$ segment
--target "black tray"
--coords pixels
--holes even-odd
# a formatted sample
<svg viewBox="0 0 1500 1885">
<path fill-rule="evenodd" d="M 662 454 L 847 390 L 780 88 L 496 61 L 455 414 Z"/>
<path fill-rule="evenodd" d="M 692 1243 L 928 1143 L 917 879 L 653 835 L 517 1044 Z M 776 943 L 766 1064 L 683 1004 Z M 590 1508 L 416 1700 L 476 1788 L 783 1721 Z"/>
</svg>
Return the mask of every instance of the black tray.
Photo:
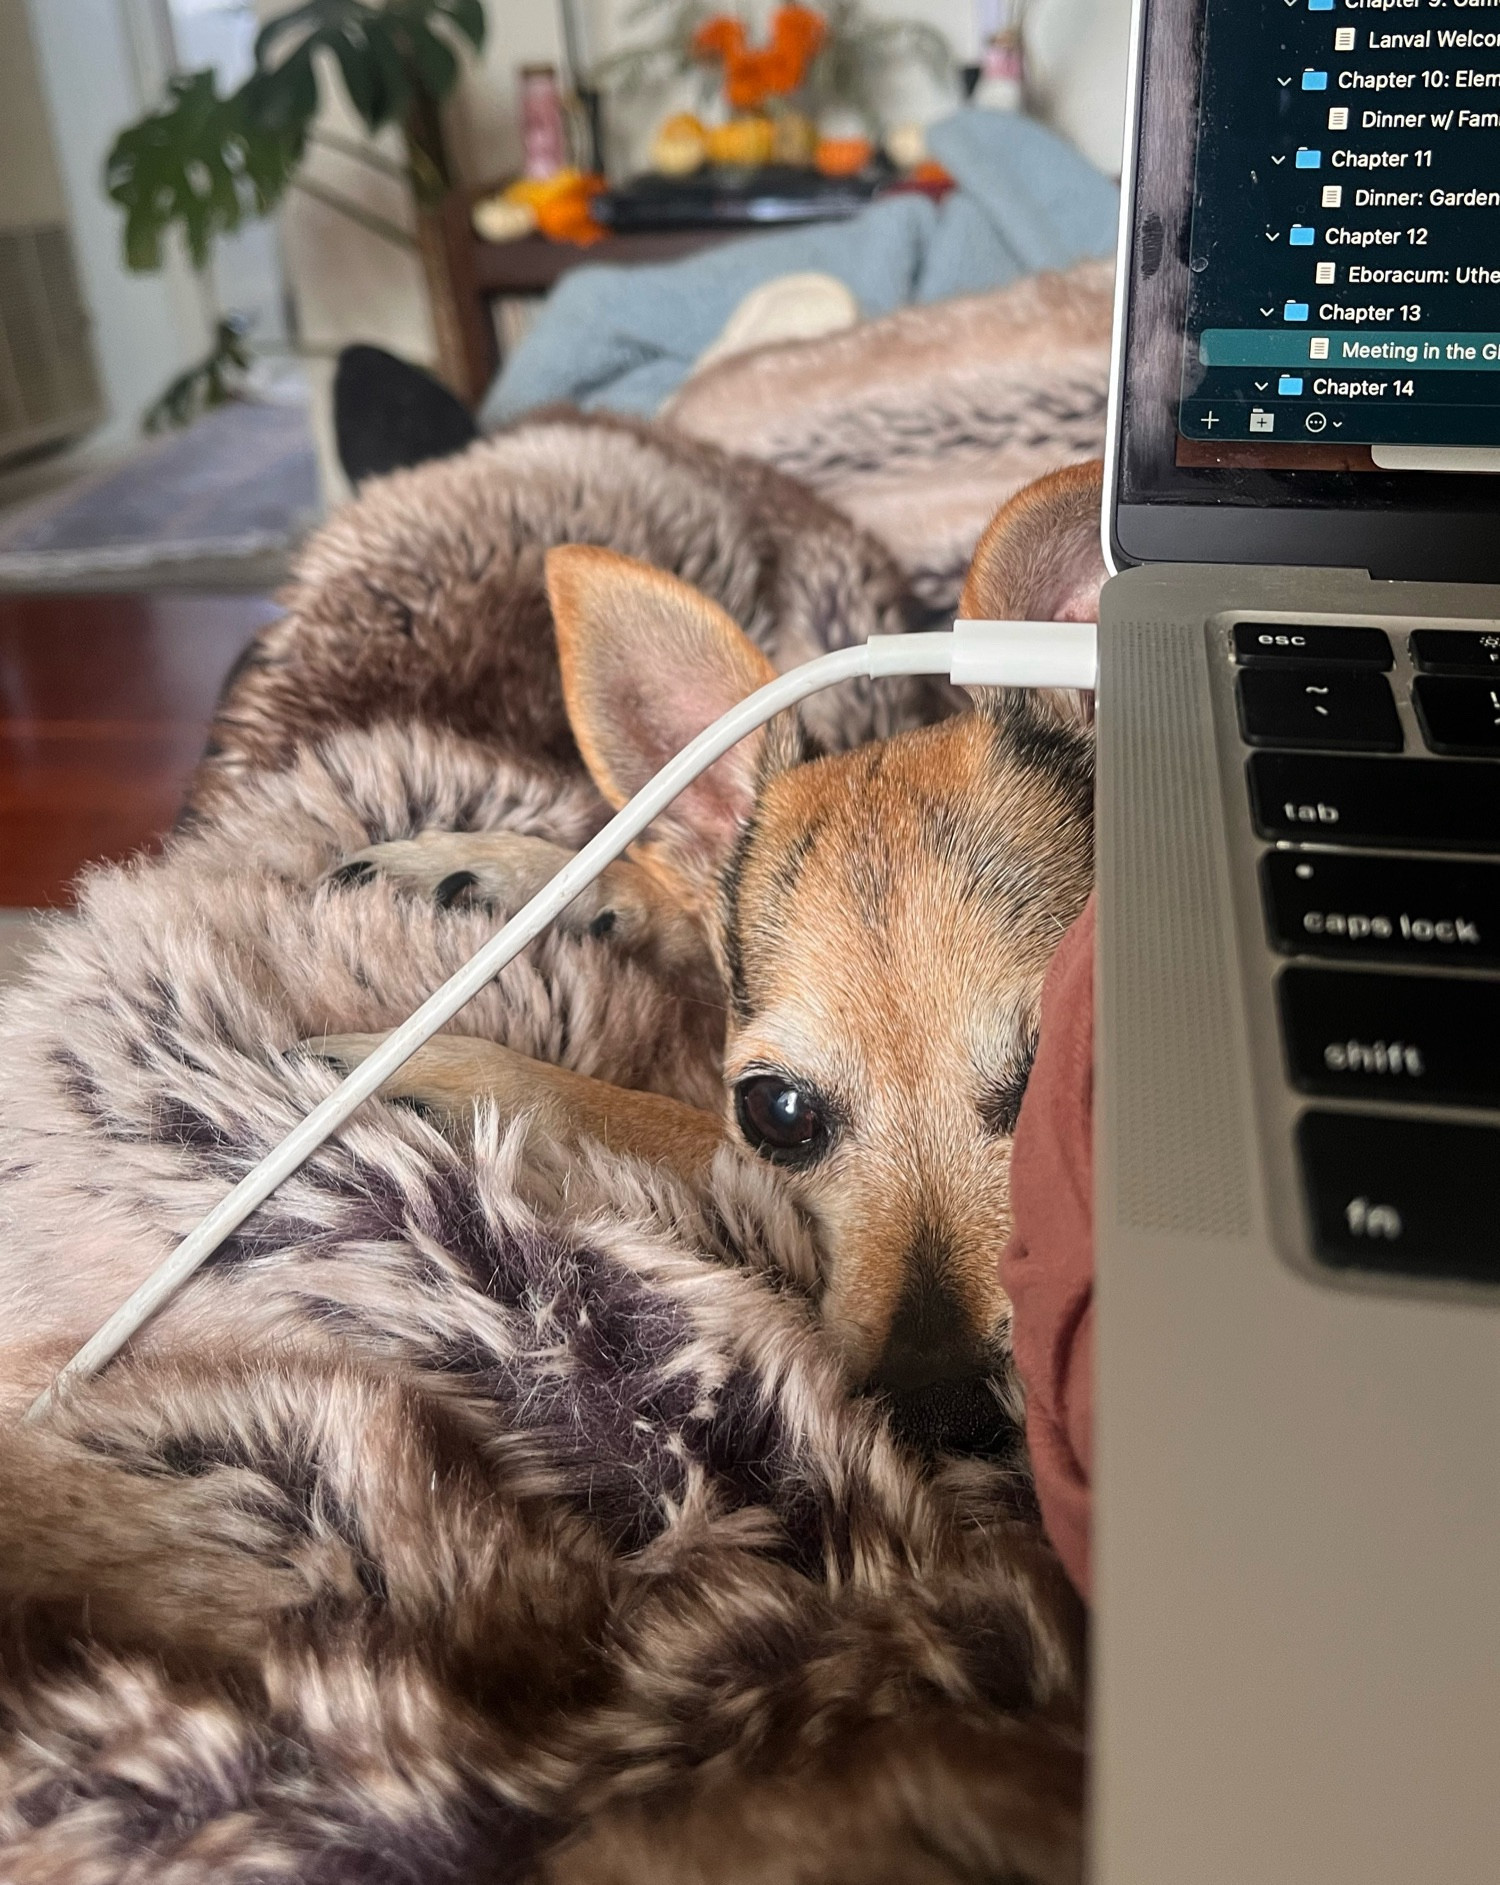
<svg viewBox="0 0 1500 1885">
<path fill-rule="evenodd" d="M 764 226 L 849 218 L 867 205 L 885 177 L 876 167 L 853 178 L 828 178 L 814 171 L 788 166 L 770 165 L 751 167 L 713 167 L 679 179 L 647 173 L 595 198 L 590 208 L 597 220 L 618 232 L 713 226 Z"/>
</svg>

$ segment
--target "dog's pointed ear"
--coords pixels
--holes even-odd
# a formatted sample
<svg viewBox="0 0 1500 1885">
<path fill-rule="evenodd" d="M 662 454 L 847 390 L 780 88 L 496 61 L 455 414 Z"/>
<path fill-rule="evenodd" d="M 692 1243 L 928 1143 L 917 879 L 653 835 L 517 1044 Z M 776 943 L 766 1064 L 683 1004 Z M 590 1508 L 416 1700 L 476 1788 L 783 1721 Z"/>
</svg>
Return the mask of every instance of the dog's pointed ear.
<svg viewBox="0 0 1500 1885">
<path fill-rule="evenodd" d="M 1103 466 L 1096 460 L 1066 468 L 1025 487 L 1001 508 L 980 539 L 961 596 L 959 612 L 964 619 L 1097 622 L 1099 594 L 1107 575 L 1102 550 Z M 1082 725 L 1092 718 L 1092 698 L 1067 689 L 1038 693 L 1033 703 L 1068 725 Z M 990 709 L 995 703 L 987 698 L 976 703 Z"/>
<path fill-rule="evenodd" d="M 572 731 L 594 782 L 611 806 L 620 807 L 694 736 L 775 675 L 770 663 L 720 607 L 696 589 L 659 569 L 600 547 L 561 546 L 546 555 L 546 581 L 556 630 L 565 700 Z M 715 879 L 753 809 L 766 738 L 764 729 L 740 742 L 688 787 L 651 828 L 652 847 L 689 891 L 700 893 Z"/>
</svg>

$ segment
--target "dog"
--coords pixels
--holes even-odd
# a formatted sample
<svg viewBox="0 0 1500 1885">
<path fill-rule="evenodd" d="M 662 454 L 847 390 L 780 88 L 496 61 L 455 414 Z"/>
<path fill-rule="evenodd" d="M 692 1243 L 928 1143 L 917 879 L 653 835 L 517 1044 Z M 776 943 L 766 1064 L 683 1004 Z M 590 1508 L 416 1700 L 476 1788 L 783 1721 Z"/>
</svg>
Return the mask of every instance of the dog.
<svg viewBox="0 0 1500 1885">
<path fill-rule="evenodd" d="M 897 1433 L 926 1450 L 980 1453 L 1001 1443 L 1010 1419 L 993 1386 L 1004 1365 L 1009 1309 L 995 1265 L 1009 1232 L 1008 1155 L 1035 1047 L 1041 982 L 1057 941 L 1081 909 L 1091 882 L 1091 701 L 1081 696 L 982 689 L 975 711 L 836 755 L 818 755 L 791 713 L 743 741 L 705 774 L 564 915 L 572 926 L 654 954 L 705 983 L 715 970 L 728 1002 L 722 1116 L 555 1068 L 483 1039 L 439 1035 L 382 1090 L 450 1117 L 483 1100 L 540 1117 L 548 1134 L 575 1143 L 593 1138 L 699 1180 L 725 1142 L 771 1163 L 817 1228 L 824 1263 L 823 1322 L 853 1384 L 887 1402 Z M 680 579 L 602 548 L 554 547 L 545 565 L 570 728 L 598 790 L 617 809 L 696 733 L 774 675 L 770 664 L 721 608 Z M 978 546 L 960 612 L 975 618 L 1090 619 L 1103 573 L 1098 543 L 1099 469 L 1090 463 L 1029 487 L 1000 511 Z M 367 849 L 339 867 L 346 883 L 381 875 L 441 904 L 472 899 L 517 908 L 567 861 L 566 853 L 532 838 L 434 833 Z M 335 1063 L 357 1065 L 382 1037 L 336 1036 L 316 1044 Z"/>
<path fill-rule="evenodd" d="M 400 1106 L 371 1106 L 279 1191 L 115 1364 L 0 1447 L 0 1872 L 7 1876 L 468 1885 L 700 1885 L 701 1878 L 1075 1885 L 1081 1876 L 1080 1615 L 1028 1504 L 1000 1360 L 1006 1308 L 991 1279 L 1041 968 L 1088 882 L 1088 727 L 1080 700 L 996 696 L 967 714 L 827 751 L 836 708 L 776 723 L 717 767 L 464 1017 L 531 1052 L 445 1034 L 403 1087 L 447 1132 Z M 157 860 L 98 874 L 4 1013 L 6 1400 L 18 1410 L 106 1307 L 331 1085 L 330 1069 L 294 1046 L 328 1014 L 389 1026 L 475 946 L 490 919 L 474 901 L 523 897 L 598 825 L 599 808 L 765 672 L 722 604 L 661 572 L 585 547 L 553 565 L 567 712 L 545 765 L 528 774 L 446 718 L 367 724 L 364 698 L 284 764 L 241 764 L 278 719 L 226 706 L 204 811 Z M 1030 498 L 991 531 L 965 603 L 973 613 L 1036 614 L 1038 557 L 1020 545 L 1088 507 L 1087 473 Z M 436 563 L 373 555 L 359 517 L 339 524 L 380 604 L 412 613 L 375 659 L 428 658 L 420 594 Z M 252 689 L 291 689 L 309 651 L 283 632 Z M 1075 562 L 1047 560 L 1049 594 L 1085 606 L 1088 538 Z M 481 462 L 422 473 L 441 493 L 486 480 Z M 488 657 L 486 609 L 470 604 L 467 647 Z M 561 772 L 580 745 L 595 783 Z M 327 541 L 314 566 L 346 580 Z M 318 1043 L 356 1059 L 367 1040 Z"/>
</svg>

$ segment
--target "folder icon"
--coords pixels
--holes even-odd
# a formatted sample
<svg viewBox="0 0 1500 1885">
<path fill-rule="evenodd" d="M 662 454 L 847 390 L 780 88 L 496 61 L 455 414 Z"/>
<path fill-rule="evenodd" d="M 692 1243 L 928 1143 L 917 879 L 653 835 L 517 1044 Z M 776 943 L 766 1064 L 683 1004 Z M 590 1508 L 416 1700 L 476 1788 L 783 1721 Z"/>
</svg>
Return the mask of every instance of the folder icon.
<svg viewBox="0 0 1500 1885">
<path fill-rule="evenodd" d="M 1293 225 L 1289 233 L 1289 240 L 1290 246 L 1301 247 L 1314 246 L 1316 238 L 1316 232 L 1314 226 L 1304 225 Z"/>
<path fill-rule="evenodd" d="M 1309 10 L 1313 12 L 1325 12 L 1334 10 L 1334 0 L 1309 0 Z"/>
<path fill-rule="evenodd" d="M 1301 89 L 1307 92 L 1327 91 L 1329 74 L 1325 70 L 1307 68 L 1302 72 Z"/>
<path fill-rule="evenodd" d="M 1299 146 L 1295 156 L 1295 168 L 1307 170 L 1322 168 L 1322 150 Z"/>
<path fill-rule="evenodd" d="M 1304 388 L 1304 379 L 1301 375 L 1282 374 L 1278 381 L 1278 396 L 1285 397 L 1293 397 L 1302 395 Z"/>
<path fill-rule="evenodd" d="M 1306 322 L 1309 318 L 1310 312 L 1309 303 L 1289 300 L 1284 304 L 1283 319 L 1288 322 Z"/>
</svg>

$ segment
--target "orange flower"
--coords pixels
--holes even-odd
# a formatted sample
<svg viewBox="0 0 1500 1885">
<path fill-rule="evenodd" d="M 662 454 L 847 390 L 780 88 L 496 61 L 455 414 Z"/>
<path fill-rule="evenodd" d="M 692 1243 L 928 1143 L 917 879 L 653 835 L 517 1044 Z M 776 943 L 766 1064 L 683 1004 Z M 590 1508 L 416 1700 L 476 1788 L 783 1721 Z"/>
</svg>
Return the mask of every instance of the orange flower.
<svg viewBox="0 0 1500 1885">
<path fill-rule="evenodd" d="M 727 63 L 745 51 L 746 41 L 743 23 L 736 17 L 725 15 L 716 15 L 704 22 L 693 35 L 692 48 L 694 55 L 704 62 L 719 58 Z"/>
<path fill-rule="evenodd" d="M 762 70 L 767 92 L 774 96 L 784 96 L 796 90 L 802 82 L 804 67 L 799 57 L 783 48 L 771 47 L 762 56 Z"/>
<path fill-rule="evenodd" d="M 762 104 L 768 91 L 764 71 L 764 54 L 756 51 L 745 51 L 726 61 L 725 68 L 725 97 L 733 111 L 754 111 Z"/>
<path fill-rule="evenodd" d="M 725 98 L 734 111 L 755 111 L 768 96 L 785 96 L 798 90 L 805 79 L 808 66 L 826 39 L 826 26 L 820 14 L 800 5 L 781 6 L 772 18 L 769 44 L 758 50 L 747 45 L 742 23 L 732 16 L 716 15 L 699 27 L 692 42 L 694 55 L 705 62 L 721 61 L 725 69 Z"/>
<path fill-rule="evenodd" d="M 826 24 L 822 16 L 809 8 L 798 5 L 780 7 L 771 22 L 772 45 L 797 55 L 805 67 L 821 48 L 826 36 Z"/>
</svg>

